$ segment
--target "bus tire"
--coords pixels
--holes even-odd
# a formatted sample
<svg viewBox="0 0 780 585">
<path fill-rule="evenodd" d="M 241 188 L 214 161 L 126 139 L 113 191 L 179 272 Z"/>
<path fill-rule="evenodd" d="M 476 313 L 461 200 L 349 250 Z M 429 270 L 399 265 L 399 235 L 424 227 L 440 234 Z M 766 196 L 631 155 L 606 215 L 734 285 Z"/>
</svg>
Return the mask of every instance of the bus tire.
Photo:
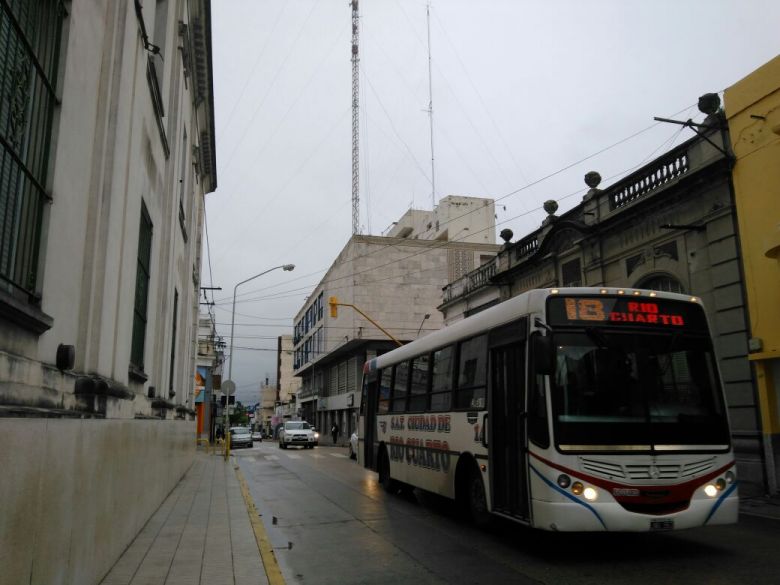
<svg viewBox="0 0 780 585">
<path fill-rule="evenodd" d="M 468 491 L 468 498 L 467 502 L 469 515 L 472 521 L 477 527 L 484 528 L 490 524 L 491 516 L 488 510 L 484 486 L 484 482 L 479 470 L 475 465 L 469 475 L 467 487 Z"/>
<path fill-rule="evenodd" d="M 387 493 L 394 494 L 398 492 L 399 488 L 399 483 L 390 476 L 390 464 L 386 449 L 383 447 L 380 454 L 378 475 L 379 482 Z"/>
</svg>

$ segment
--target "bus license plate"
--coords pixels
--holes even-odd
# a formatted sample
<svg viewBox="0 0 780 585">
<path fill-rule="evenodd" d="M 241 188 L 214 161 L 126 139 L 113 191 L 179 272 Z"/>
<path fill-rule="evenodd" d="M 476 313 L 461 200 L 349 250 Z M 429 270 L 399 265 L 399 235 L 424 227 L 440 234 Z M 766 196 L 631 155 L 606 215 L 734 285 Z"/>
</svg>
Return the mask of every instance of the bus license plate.
<svg viewBox="0 0 780 585">
<path fill-rule="evenodd" d="M 659 531 L 674 530 L 674 519 L 658 519 L 656 520 L 650 520 L 650 531 Z"/>
</svg>

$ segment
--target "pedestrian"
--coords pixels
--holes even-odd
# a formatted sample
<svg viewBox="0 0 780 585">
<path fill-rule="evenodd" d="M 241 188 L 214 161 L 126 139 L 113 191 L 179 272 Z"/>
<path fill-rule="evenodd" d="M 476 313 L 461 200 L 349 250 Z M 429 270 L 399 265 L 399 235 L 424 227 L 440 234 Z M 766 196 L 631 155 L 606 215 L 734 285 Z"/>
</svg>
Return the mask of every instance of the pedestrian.
<svg viewBox="0 0 780 585">
<path fill-rule="evenodd" d="M 333 444 L 336 444 L 339 431 L 339 427 L 335 421 L 331 429 L 331 432 L 333 440 Z"/>
</svg>

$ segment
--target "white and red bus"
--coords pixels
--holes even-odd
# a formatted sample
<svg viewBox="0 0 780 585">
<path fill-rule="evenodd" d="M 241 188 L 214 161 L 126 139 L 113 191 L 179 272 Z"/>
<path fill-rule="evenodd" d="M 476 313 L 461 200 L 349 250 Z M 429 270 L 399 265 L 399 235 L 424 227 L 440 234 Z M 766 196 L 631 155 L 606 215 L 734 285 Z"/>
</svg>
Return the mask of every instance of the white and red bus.
<svg viewBox="0 0 780 585">
<path fill-rule="evenodd" d="M 478 524 L 498 515 L 540 529 L 558 531 L 638 531 L 671 530 L 738 521 L 737 477 L 724 395 L 704 309 L 697 297 L 645 290 L 597 288 L 562 288 L 529 291 L 365 363 L 358 452 L 358 462 L 378 472 L 380 483 L 390 492 L 416 487 L 457 500 Z"/>
</svg>

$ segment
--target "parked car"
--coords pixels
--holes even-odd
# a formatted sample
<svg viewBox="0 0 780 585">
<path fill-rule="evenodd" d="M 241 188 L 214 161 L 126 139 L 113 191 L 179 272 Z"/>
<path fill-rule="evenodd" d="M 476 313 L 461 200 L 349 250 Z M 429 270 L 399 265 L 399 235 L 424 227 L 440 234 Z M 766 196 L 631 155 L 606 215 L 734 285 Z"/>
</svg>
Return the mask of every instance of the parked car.
<svg viewBox="0 0 780 585">
<path fill-rule="evenodd" d="M 231 448 L 246 447 L 253 447 L 253 442 L 251 432 L 249 428 L 245 427 L 233 427 L 229 429 L 230 435 L 230 444 Z"/>
<path fill-rule="evenodd" d="M 253 430 L 251 434 L 252 440 L 255 441 L 262 442 L 263 437 L 263 433 L 259 430 Z"/>
<path fill-rule="evenodd" d="M 349 457 L 352 459 L 357 459 L 358 443 L 358 437 L 357 430 L 351 434 L 349 445 Z"/>
<path fill-rule="evenodd" d="M 286 421 L 279 430 L 279 447 L 285 449 L 289 446 L 301 445 L 305 448 L 312 448 L 317 445 L 319 436 L 311 425 L 305 421 Z"/>
</svg>

